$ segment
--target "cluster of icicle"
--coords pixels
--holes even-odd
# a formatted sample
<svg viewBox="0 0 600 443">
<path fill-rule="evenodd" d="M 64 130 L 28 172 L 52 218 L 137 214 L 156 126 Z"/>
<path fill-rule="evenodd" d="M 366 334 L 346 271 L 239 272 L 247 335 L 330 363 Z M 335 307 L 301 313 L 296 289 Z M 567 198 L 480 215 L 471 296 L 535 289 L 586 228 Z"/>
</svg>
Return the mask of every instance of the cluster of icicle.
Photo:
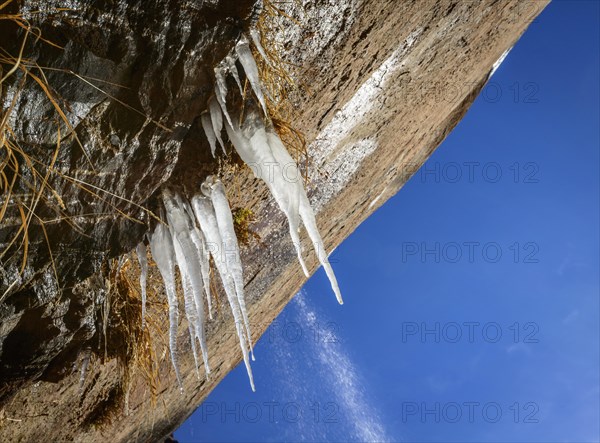
<svg viewBox="0 0 600 443">
<path fill-rule="evenodd" d="M 184 310 L 188 323 L 192 351 L 197 371 L 199 364 L 196 342 L 200 344 L 200 350 L 207 377 L 210 373 L 205 334 L 206 319 L 204 305 L 204 297 L 207 303 L 209 319 L 213 319 L 210 285 L 210 256 L 212 258 L 222 282 L 233 316 L 251 386 L 254 391 L 254 385 L 249 358 L 252 353 L 251 332 L 245 302 L 241 261 L 231 212 L 223 184 L 212 175 L 202 184 L 200 192 L 189 201 L 166 189 L 162 192 L 167 224 L 159 223 L 149 237 L 152 256 L 163 279 L 169 307 L 169 342 L 171 358 L 180 388 L 183 384 L 177 362 L 177 328 L 179 316 L 175 268 L 179 269 L 184 297 Z M 141 270 L 140 282 L 142 287 L 142 323 L 145 315 L 147 263 L 145 246 L 142 242 L 137 249 Z"/>
<path fill-rule="evenodd" d="M 232 312 L 241 349 L 252 389 L 255 390 L 249 358 L 250 354 L 254 360 L 250 329 L 244 295 L 244 283 L 240 255 L 231 212 L 223 184 L 211 175 L 201 186 L 200 192 L 189 201 L 165 189 L 162 194 L 167 224 L 158 224 L 149 238 L 152 255 L 164 281 L 168 301 L 170 326 L 169 337 L 171 359 L 181 388 L 181 376 L 178 368 L 176 342 L 178 318 L 178 305 L 176 291 L 175 264 L 181 276 L 185 303 L 184 311 L 188 320 L 192 351 L 198 371 L 197 339 L 199 343 L 206 374 L 210 373 L 205 335 L 204 296 L 206 299 L 210 318 L 213 319 L 209 277 L 210 257 L 212 257 L 223 285 Z M 295 177 L 300 177 L 297 166 L 270 122 L 256 64 L 247 38 L 242 36 L 234 49 L 215 69 L 215 94 L 209 100 L 207 110 L 200 119 L 214 157 L 217 141 L 226 154 L 222 136 L 223 128 L 238 154 L 245 163 L 251 166 L 256 176 L 264 181 L 287 219 L 291 237 L 304 273 L 309 276 L 302 254 L 299 235 L 300 221 L 305 227 L 319 259 L 326 272 L 338 302 L 342 304 L 342 297 L 333 271 L 328 261 L 323 242 L 317 228 L 316 220 L 301 180 L 289 181 L 290 169 Z M 238 61 L 263 111 L 247 110 L 244 122 L 240 124 L 238 115 L 231 116 L 226 107 L 227 76 L 231 74 L 242 95 L 243 91 L 237 67 Z M 141 243 L 137 249 L 141 270 L 143 318 L 145 314 L 147 266 L 145 245 Z M 252 32 L 251 37 L 259 53 L 267 59 L 256 32 Z"/>
<path fill-rule="evenodd" d="M 202 125 L 214 156 L 217 140 L 225 152 L 221 135 L 224 125 L 229 139 L 240 157 L 247 165 L 251 166 L 256 176 L 265 182 L 280 208 L 287 217 L 291 237 L 304 273 L 310 276 L 302 257 L 298 230 L 302 221 L 312 242 L 320 262 L 325 270 L 338 301 L 342 304 L 342 297 L 334 273 L 328 261 L 322 239 L 318 231 L 315 218 L 301 180 L 290 180 L 289 177 L 300 177 L 297 166 L 274 129 L 269 118 L 256 64 L 247 38 L 243 35 L 236 45 L 234 54 L 229 54 L 215 69 L 215 95 L 209 100 L 208 109 L 201 117 Z M 238 125 L 238 118 L 232 119 L 226 107 L 227 84 L 226 80 L 227 74 L 231 74 L 243 94 L 235 61 L 239 61 L 254 92 L 264 112 L 264 116 L 253 110 L 248 110 L 244 123 Z M 260 43 L 257 32 L 250 32 L 258 52 L 268 61 L 266 54 Z"/>
</svg>

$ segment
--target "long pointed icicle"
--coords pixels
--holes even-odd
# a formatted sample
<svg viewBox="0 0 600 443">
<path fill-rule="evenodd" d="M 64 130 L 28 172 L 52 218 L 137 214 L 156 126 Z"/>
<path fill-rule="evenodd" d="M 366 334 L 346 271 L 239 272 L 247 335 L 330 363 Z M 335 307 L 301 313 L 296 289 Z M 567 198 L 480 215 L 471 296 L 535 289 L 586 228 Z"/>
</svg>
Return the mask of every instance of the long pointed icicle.
<svg viewBox="0 0 600 443">
<path fill-rule="evenodd" d="M 254 152 L 261 152 L 265 155 L 262 156 L 265 165 L 275 166 L 274 170 L 264 171 L 261 168 L 261 177 L 267 184 L 271 192 L 279 206 L 286 216 L 292 241 L 297 252 L 297 256 L 305 275 L 309 278 L 309 272 L 303 259 L 299 233 L 300 222 L 299 205 L 302 188 L 292 181 L 301 179 L 299 175 L 288 178 L 289 168 L 295 166 L 295 162 L 290 157 L 286 150 L 277 158 L 269 143 L 268 135 L 260 119 L 250 127 L 257 128 L 252 135 L 248 133 L 249 143 Z M 250 115 L 249 118 L 261 118 L 256 115 Z"/>
<path fill-rule="evenodd" d="M 259 128 L 252 134 L 244 134 L 240 129 L 236 130 L 227 125 L 226 127 L 229 138 L 243 161 L 250 165 L 255 165 L 254 171 L 256 176 L 265 182 L 280 208 L 286 216 L 290 230 L 292 241 L 297 252 L 297 256 L 305 275 L 309 276 L 308 270 L 302 257 L 300 241 L 298 231 L 300 218 L 299 213 L 299 203 L 298 188 L 294 186 L 290 187 L 293 183 L 286 184 L 283 172 L 278 161 L 274 157 L 269 145 L 266 133 L 259 116 L 253 113 L 247 117 L 246 126 Z M 261 165 L 277 166 L 277 168 L 269 169 Z M 257 119 L 256 124 L 249 123 L 253 119 Z"/>
<path fill-rule="evenodd" d="M 225 154 L 225 147 L 223 141 L 221 137 L 221 132 L 223 128 L 222 112 L 218 103 L 215 98 L 211 96 L 208 102 L 209 111 L 212 125 L 214 133 Z"/>
<path fill-rule="evenodd" d="M 238 244 L 230 207 L 225 192 L 225 188 L 220 180 L 209 177 L 205 183 L 209 184 L 211 190 L 210 195 L 213 205 L 219 230 L 223 243 L 223 253 L 225 257 L 225 262 L 234 282 L 237 297 L 243 318 L 251 353 L 253 354 L 252 339 L 247 311 L 245 302 L 243 272 Z"/>
<path fill-rule="evenodd" d="M 205 295 L 206 295 L 207 303 L 209 311 L 209 318 L 213 320 L 212 310 L 212 306 L 210 286 L 210 266 L 208 252 L 206 249 L 205 240 L 204 236 L 195 223 L 195 216 L 189 203 L 186 200 L 183 205 L 188 215 L 193 228 L 190 232 L 191 238 L 197 249 Z"/>
<path fill-rule="evenodd" d="M 251 85 L 253 90 L 261 105 L 265 114 L 268 115 L 265 99 L 262 91 L 259 72 L 247 39 L 246 37 L 242 35 L 235 48 L 238 58 L 244 69 L 244 71 Z M 230 126 L 234 125 L 229 120 Z"/>
<path fill-rule="evenodd" d="M 205 240 L 203 234 L 196 228 L 198 235 L 201 239 L 201 263 L 200 261 L 203 282 L 209 310 L 209 317 L 211 320 L 213 319 L 212 306 L 210 284 L 210 267 L 209 254 L 206 248 Z"/>
<path fill-rule="evenodd" d="M 175 261 L 179 269 L 183 291 L 184 299 L 184 312 L 187 320 L 192 353 L 194 360 L 196 373 L 199 377 L 199 362 L 195 339 L 199 334 L 197 309 L 194 302 L 192 289 L 187 267 L 185 256 L 182 250 L 180 242 L 177 239 L 177 234 L 175 230 L 173 219 L 175 211 L 165 202 L 165 206 L 167 210 L 167 218 L 169 222 L 169 230 L 172 238 Z M 167 198 L 163 196 L 164 201 Z"/>
<path fill-rule="evenodd" d="M 293 165 L 296 181 L 299 200 L 299 213 L 303 223 L 312 242 L 317 256 L 327 275 L 334 293 L 339 304 L 343 304 L 343 301 L 337 280 L 328 259 L 324 244 L 318 229 L 315 216 L 301 181 L 301 176 L 294 161 L 278 136 L 273 132 L 269 132 L 267 136 L 273 153 L 280 165 L 288 165 L 286 170 L 289 174 L 289 168 Z"/>
<path fill-rule="evenodd" d="M 212 256 L 218 272 L 221 278 L 232 313 L 244 361 L 252 390 L 255 391 L 252 371 L 250 363 L 244 328 L 242 326 L 242 319 L 241 310 L 235 293 L 233 280 L 226 267 L 224 260 L 222 260 L 221 249 L 223 242 L 220 235 L 216 217 L 211 201 L 208 197 L 197 195 L 192 198 L 192 206 L 207 243 L 207 247 Z M 210 189 L 203 185 L 203 192 L 210 193 Z"/>
<path fill-rule="evenodd" d="M 162 277 L 164 283 L 167 296 L 169 311 L 169 345 L 171 358 L 177 379 L 181 392 L 183 392 L 183 386 L 177 360 L 177 341 L 178 311 L 178 303 L 175 284 L 174 261 L 174 257 L 173 242 L 168 229 L 165 225 L 159 223 L 150 237 L 150 244 L 152 255 Z"/>
<path fill-rule="evenodd" d="M 258 31 L 255 29 L 251 29 L 250 31 L 250 35 L 253 42 L 260 55 L 262 56 L 266 63 L 270 63 L 270 61 L 261 43 L 260 35 Z"/>
<path fill-rule="evenodd" d="M 141 270 L 140 275 L 141 296 L 142 300 L 142 328 L 146 327 L 145 326 L 146 307 L 147 295 L 147 281 L 148 267 L 146 247 L 142 240 L 136 248 L 136 253 Z"/>
<path fill-rule="evenodd" d="M 196 337 L 200 335 L 198 324 L 198 315 L 193 296 L 193 291 L 188 273 L 185 256 L 178 241 L 177 242 L 175 233 L 171 228 L 171 234 L 174 241 L 173 245 L 176 259 L 181 277 L 184 299 L 184 311 L 188 324 L 188 328 L 192 353 L 194 360 L 196 373 L 199 378 L 199 363 L 198 354 L 196 346 Z"/>
<path fill-rule="evenodd" d="M 210 146 L 212 156 L 215 157 L 216 149 L 216 136 L 213 127 L 212 119 L 208 112 L 203 112 L 201 116 L 201 123 Z"/>
<path fill-rule="evenodd" d="M 238 71 L 236 65 L 236 60 L 232 55 L 228 55 L 224 60 L 225 63 L 228 71 L 230 72 L 239 88 L 241 96 L 242 94 L 243 96 L 243 88 L 240 79 Z"/>
<path fill-rule="evenodd" d="M 290 227 L 290 234 L 298 252 L 299 260 L 305 270 L 301 256 L 296 224 L 300 216 L 312 241 L 320 262 L 323 266 L 330 281 L 333 290 L 339 303 L 343 304 L 340 290 L 334 273 L 327 259 L 327 255 L 317 228 L 315 218 L 304 189 L 296 164 L 275 132 L 271 130 L 267 132 L 261 118 L 254 112 L 250 112 L 246 118 L 243 130 L 226 125 L 227 132 L 236 150 L 244 162 L 250 165 L 276 165 L 275 171 L 268 170 L 268 176 L 262 169 L 268 168 L 256 168 L 255 174 L 265 182 L 271 191 L 276 201 L 288 219 Z"/>
<path fill-rule="evenodd" d="M 190 223 L 184 209 L 181 205 L 177 198 L 172 195 L 170 191 L 163 189 L 163 199 L 165 206 L 170 227 L 172 229 L 174 240 L 174 245 L 180 247 L 180 251 L 175 247 L 177 263 L 183 278 L 187 276 L 191 287 L 196 310 L 190 313 L 190 317 L 195 317 L 195 330 L 200 343 L 201 351 L 207 376 L 210 372 L 210 367 L 208 363 L 208 357 L 204 327 L 204 307 L 202 298 L 203 284 L 201 280 L 201 273 L 197 251 L 190 234 Z M 186 286 L 184 284 L 184 296 Z"/>
<path fill-rule="evenodd" d="M 229 124 L 232 124 L 232 122 L 226 107 L 227 85 L 225 75 L 226 69 L 223 65 L 219 65 L 218 67 L 214 69 L 216 82 L 215 89 L 216 98 Z"/>
</svg>

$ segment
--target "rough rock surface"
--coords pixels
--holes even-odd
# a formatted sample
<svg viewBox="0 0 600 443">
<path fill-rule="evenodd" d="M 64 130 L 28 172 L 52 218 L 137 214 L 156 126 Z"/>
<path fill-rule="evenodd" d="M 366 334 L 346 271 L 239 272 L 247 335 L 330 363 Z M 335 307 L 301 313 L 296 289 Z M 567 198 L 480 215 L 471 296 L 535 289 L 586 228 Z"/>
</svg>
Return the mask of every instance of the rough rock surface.
<svg viewBox="0 0 600 443">
<path fill-rule="evenodd" d="M 284 58 L 292 63 L 297 84 L 307 85 L 295 99 L 298 116 L 293 125 L 307 136 L 311 159 L 309 192 L 328 251 L 337 245 L 404 184 L 460 120 L 488 78 L 492 65 L 509 49 L 545 5 L 546 1 L 315 0 L 301 2 L 288 11 L 299 23 L 288 23 L 277 36 L 286 50 Z M 198 122 L 213 87 L 211 69 L 228 51 L 241 31 L 249 26 L 258 12 L 253 1 L 98 1 L 70 1 L 67 21 L 49 13 L 32 15 L 46 37 L 65 45 L 62 51 L 44 47 L 32 55 L 40 65 L 58 67 L 127 87 L 107 86 L 102 89 L 143 113 L 146 118 L 60 71 L 49 72 L 49 81 L 71 106 L 69 115 L 96 171 L 94 175 L 74 140 L 60 152 L 59 164 L 65 172 L 151 209 L 156 208 L 155 193 L 164 184 L 193 190 L 207 174 L 216 170 Z M 57 292 L 41 232 L 32 231 L 29 264 L 43 272 L 26 274 L 0 304 L 0 437 L 1 441 L 155 441 L 174 430 L 242 358 L 231 318 L 224 310 L 208 327 L 208 347 L 213 374 L 209 380 L 196 378 L 185 340 L 179 340 L 185 393 L 180 395 L 168 359 L 161 360 L 159 400 L 154 407 L 143 383 L 138 383 L 129 395 L 127 414 L 96 425 L 92 419 L 114 399 L 118 378 L 115 359 L 92 367 L 83 392 L 79 387 L 79 374 L 70 370 L 80 353 L 98 334 L 98 314 L 109 291 L 102 275 L 103 262 L 131 251 L 143 236 L 146 226 L 115 216 L 115 207 L 149 223 L 148 215 L 125 201 L 106 196 L 105 204 L 67 183 L 56 181 L 71 214 L 95 213 L 93 217 L 77 217 L 85 237 L 61 221 L 47 227 L 63 289 Z M 232 207 L 251 207 L 258 221 L 252 227 L 262 239 L 242 249 L 251 324 L 256 340 L 305 281 L 283 219 L 263 185 L 248 174 L 229 176 L 229 185 L 245 191 L 232 194 Z M 48 151 L 55 142 L 55 132 L 44 119 L 52 110 L 33 91 L 20 98 L 13 126 L 21 141 Z M 2 263 L 0 296 L 14 279 L 17 263 Z M 19 7 L 49 11 L 64 1 L 20 2 Z M 0 243 L 15 230 L 8 217 L 0 228 Z M 306 254 L 308 268 L 315 270 L 316 257 Z M 3 104 L 11 93 L 9 87 L 2 98 Z M 1 38 L 10 30 L 0 29 Z"/>
</svg>

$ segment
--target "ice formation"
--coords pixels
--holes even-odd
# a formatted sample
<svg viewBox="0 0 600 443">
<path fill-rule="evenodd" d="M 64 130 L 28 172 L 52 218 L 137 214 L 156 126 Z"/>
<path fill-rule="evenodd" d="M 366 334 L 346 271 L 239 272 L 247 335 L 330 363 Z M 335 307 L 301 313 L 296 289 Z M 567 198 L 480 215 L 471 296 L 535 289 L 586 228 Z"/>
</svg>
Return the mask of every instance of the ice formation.
<svg viewBox="0 0 600 443">
<path fill-rule="evenodd" d="M 153 259 L 157 266 L 164 282 L 167 298 L 169 310 L 169 345 L 172 362 L 180 388 L 182 387 L 182 381 L 177 360 L 177 329 L 179 316 L 178 313 L 178 302 L 175 283 L 174 256 L 173 242 L 168 228 L 164 224 L 159 223 L 150 237 L 150 245 Z"/>
<path fill-rule="evenodd" d="M 280 164 L 274 157 L 268 144 L 267 135 L 264 129 L 255 133 L 254 143 L 239 128 L 235 129 L 227 125 L 227 133 L 235 149 L 246 164 L 255 166 L 253 169 L 256 176 L 264 181 L 281 209 L 287 218 L 293 243 L 296 249 L 298 258 L 304 272 L 308 276 L 308 271 L 301 254 L 301 248 L 298 230 L 299 226 L 299 211 L 293 209 L 299 207 L 299 198 L 296 186 L 287 188 L 290 192 L 284 193 L 279 191 L 286 188 L 285 178 Z M 246 123 L 254 119 L 257 124 L 261 124 L 260 118 L 254 113 L 247 117 Z M 275 170 L 263 166 L 265 165 L 276 166 Z M 263 145 L 267 149 L 262 149 Z"/>
<path fill-rule="evenodd" d="M 147 282 L 148 266 L 146 248 L 144 241 L 140 242 L 136 248 L 136 255 L 137 255 L 141 270 L 140 275 L 141 297 L 142 299 L 142 328 L 146 327 L 145 326 L 146 305 L 147 295 Z"/>
<path fill-rule="evenodd" d="M 245 36 L 242 35 L 235 48 L 238 58 L 244 69 L 244 71 L 249 82 L 264 111 L 265 115 L 268 115 L 266 104 L 262 90 L 258 69 L 250 48 L 248 40 Z M 229 120 L 230 125 L 233 126 L 232 122 Z"/>
<path fill-rule="evenodd" d="M 250 112 L 246 119 L 242 128 L 236 128 L 226 125 L 228 135 L 236 150 L 244 162 L 250 165 L 270 165 L 276 168 L 254 167 L 255 175 L 266 183 L 277 203 L 287 217 L 291 236 L 300 262 L 304 272 L 309 275 L 301 255 L 301 249 L 298 231 L 301 219 L 312 242 L 320 262 L 323 266 L 329 279 L 333 290 L 339 303 L 343 303 L 341 293 L 334 273 L 328 261 L 323 242 L 317 227 L 315 217 L 302 184 L 301 176 L 294 161 L 289 154 L 278 136 L 272 128 L 266 129 L 261 118 L 257 113 Z"/>
<path fill-rule="evenodd" d="M 219 104 L 214 97 L 211 97 L 208 102 L 209 111 L 213 129 L 215 136 L 222 148 L 225 153 L 225 149 L 223 141 L 221 137 L 221 133 L 223 128 L 223 122 Z"/>
<path fill-rule="evenodd" d="M 251 334 L 247 311 L 245 303 L 243 273 L 239 249 L 230 207 L 226 196 L 225 189 L 220 180 L 209 177 L 205 182 L 202 190 L 206 196 L 211 198 L 221 239 L 222 253 L 227 269 L 234 283 L 236 296 L 240 307 L 251 352 L 252 352 Z"/>
<path fill-rule="evenodd" d="M 183 284 L 186 316 L 194 331 L 194 336 L 199 339 L 201 352 L 207 376 L 210 372 L 206 345 L 204 324 L 205 320 L 203 298 L 203 292 L 204 284 L 202 280 L 202 272 L 200 264 L 200 252 L 192 238 L 194 233 L 192 222 L 189 218 L 180 197 L 171 193 L 168 189 L 163 189 L 163 200 L 172 237 L 176 260 L 182 279 Z M 195 339 L 191 336 L 192 345 Z"/>
<path fill-rule="evenodd" d="M 192 220 L 193 230 L 191 233 L 192 239 L 196 246 L 199 252 L 199 259 L 204 290 L 209 311 L 209 319 L 213 320 L 210 286 L 210 262 L 207 248 L 204 236 Z M 185 206 L 191 220 L 195 219 L 192 209 L 186 201 Z"/>
<path fill-rule="evenodd" d="M 225 127 L 229 138 L 237 152 L 245 163 L 251 166 L 256 176 L 265 182 L 278 205 L 287 218 L 291 238 L 297 253 L 297 257 L 306 276 L 310 274 L 303 259 L 299 233 L 300 221 L 305 226 L 318 258 L 326 273 L 339 303 L 343 303 L 341 293 L 333 270 L 328 261 L 324 245 L 316 224 L 316 219 L 303 186 L 300 173 L 295 162 L 289 154 L 283 143 L 273 128 L 268 116 L 266 104 L 260 81 L 258 69 L 251 50 L 248 38 L 242 35 L 235 47 L 235 53 L 254 92 L 264 112 L 267 124 L 263 123 L 263 118 L 251 108 L 247 111 L 247 116 L 241 127 L 232 121 L 224 106 L 227 89 L 225 73 L 230 72 L 237 82 L 239 80 L 234 56 L 231 52 L 215 70 L 217 100 L 226 116 Z M 220 132 L 223 119 L 216 116 L 215 98 L 210 98 L 209 107 L 214 125 L 215 132 Z M 268 61 L 267 55 L 260 42 L 258 31 L 252 29 L 250 34 L 257 51 Z"/>
<path fill-rule="evenodd" d="M 250 30 L 250 35 L 255 46 L 260 55 L 262 56 L 266 63 L 269 63 L 269 58 L 266 53 L 261 43 L 261 40 L 259 32 L 255 29 L 251 29 L 253 30 Z"/>
<path fill-rule="evenodd" d="M 179 270 L 183 289 L 185 314 L 188 321 L 192 352 L 198 369 L 198 357 L 196 349 L 196 338 L 199 342 L 206 374 L 210 373 L 205 334 L 205 315 L 203 294 L 205 294 L 210 318 L 212 319 L 212 307 L 210 289 L 210 256 L 221 280 L 230 307 L 252 390 L 255 390 L 249 356 L 254 359 L 250 326 L 245 300 L 242 264 L 231 211 L 223 184 L 213 175 L 204 181 L 190 203 L 168 189 L 163 189 L 163 200 L 168 226 L 160 222 L 150 237 L 150 245 L 154 259 L 164 281 L 169 307 L 171 359 L 181 388 L 182 384 L 177 361 L 176 337 L 178 320 L 178 307 L 175 278 L 175 263 Z M 287 218 L 291 238 L 304 273 L 308 276 L 308 270 L 303 259 L 299 233 L 300 223 L 304 225 L 320 262 L 323 266 L 339 303 L 343 303 L 337 280 L 331 267 L 297 166 L 274 129 L 269 117 L 256 63 L 247 38 L 242 36 L 233 50 L 215 68 L 215 94 L 208 100 L 207 109 L 201 116 L 201 122 L 214 157 L 217 140 L 225 153 L 225 145 L 221 137 L 224 124 L 230 141 L 243 161 L 252 168 L 256 176 L 265 182 L 279 207 Z M 231 118 L 226 106 L 228 74 L 232 76 L 242 95 L 243 90 L 236 64 L 239 61 L 265 116 L 250 105 L 245 111 L 245 121 L 238 124 Z M 143 243 L 137 247 L 142 271 L 140 281 L 144 289 L 147 271 L 141 257 L 146 257 Z M 270 63 L 256 31 L 251 31 L 251 37 L 257 51 Z"/>
<path fill-rule="evenodd" d="M 210 318 L 212 318 L 212 307 L 210 291 L 210 266 L 209 257 L 212 256 L 222 281 L 235 323 L 236 329 L 252 389 L 255 390 L 249 357 L 252 350 L 251 335 L 243 289 L 243 277 L 238 245 L 233 226 L 231 211 L 225 195 L 224 187 L 219 180 L 211 177 L 201 187 L 208 197 L 199 193 L 192 200 L 192 205 L 177 194 L 165 188 L 162 194 L 168 227 L 159 222 L 150 238 L 150 244 L 153 256 L 163 278 L 169 304 L 170 338 L 171 358 L 181 387 L 181 379 L 178 368 L 176 350 L 176 337 L 178 317 L 177 297 L 175 290 L 175 263 L 181 277 L 184 300 L 184 310 L 188 323 L 192 351 L 197 371 L 199 366 L 196 339 L 198 339 L 206 374 L 210 373 L 205 335 L 205 313 L 202 294 L 206 294 L 206 299 Z"/>
<path fill-rule="evenodd" d="M 216 82 L 215 89 L 216 98 L 228 122 L 231 124 L 231 119 L 227 110 L 226 106 L 227 84 L 225 78 L 227 70 L 225 65 L 221 64 L 216 68 L 214 70 Z"/>
<path fill-rule="evenodd" d="M 215 157 L 216 149 L 216 135 L 214 131 L 213 126 L 212 120 L 210 114 L 207 112 L 203 112 L 201 116 L 201 123 L 206 136 L 210 146 L 212 156 Z"/>
<path fill-rule="evenodd" d="M 243 96 L 243 87 L 242 87 L 238 71 L 236 65 L 236 60 L 232 55 L 228 55 L 224 60 L 225 65 L 230 74 L 232 75 L 235 81 L 238 86 L 240 92 Z"/>
<path fill-rule="evenodd" d="M 234 280 L 233 276 L 228 267 L 224 256 L 225 254 L 223 236 L 218 224 L 216 212 L 211 200 L 210 196 L 212 192 L 212 179 L 208 179 L 202 186 L 202 192 L 208 196 L 197 195 L 193 197 L 192 202 L 194 212 L 207 241 L 208 249 L 212 257 L 220 277 L 232 312 L 243 357 L 252 388 L 254 391 L 254 382 L 249 360 L 248 349 L 252 347 L 251 341 L 251 337 L 247 336 L 249 329 L 245 327 L 244 318 L 238 297 L 236 293 Z"/>
<path fill-rule="evenodd" d="M 196 345 L 196 339 L 200 334 L 200 330 L 198 324 L 199 318 L 193 295 L 193 291 L 189 277 L 186 262 L 185 256 L 179 243 L 175 241 L 173 245 L 175 253 L 176 262 L 180 271 L 184 296 L 184 310 L 188 324 L 188 329 L 192 353 L 194 360 L 196 373 L 199 377 L 199 366 L 198 355 Z M 171 231 L 172 238 L 175 238 L 173 231 Z"/>
</svg>

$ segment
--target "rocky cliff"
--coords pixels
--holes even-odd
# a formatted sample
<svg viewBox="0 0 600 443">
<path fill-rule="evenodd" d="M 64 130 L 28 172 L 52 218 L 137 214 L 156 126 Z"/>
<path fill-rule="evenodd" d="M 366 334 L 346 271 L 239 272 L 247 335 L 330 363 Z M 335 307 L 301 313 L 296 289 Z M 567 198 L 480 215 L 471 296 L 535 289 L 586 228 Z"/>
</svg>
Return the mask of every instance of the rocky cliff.
<svg viewBox="0 0 600 443">
<path fill-rule="evenodd" d="M 139 269 L 131 253 L 158 214 L 157 190 L 166 185 L 189 195 L 208 174 L 220 173 L 229 191 L 231 207 L 252 210 L 251 239 L 241 248 L 250 316 L 255 341 L 305 281 L 285 225 L 265 186 L 233 159 L 227 166 L 212 158 L 199 119 L 214 88 L 213 67 L 260 18 L 263 3 L 251 0 L 49 1 L 22 0 L 10 3 L 1 13 L 17 15 L 35 28 L 23 47 L 24 66 L 51 88 L 67 119 L 56 119 L 56 106 L 40 86 L 24 87 L 21 79 L 36 82 L 23 68 L 2 84 L 3 119 L 10 107 L 11 138 L 34 153 L 39 164 L 54 164 L 57 172 L 50 179 L 55 196 L 41 200 L 23 242 L 21 210 L 35 177 L 26 172 L 16 182 L 0 230 L 1 250 L 6 250 L 0 270 L 0 438 L 4 441 L 157 441 L 176 428 L 242 358 L 231 317 L 223 308 L 208 326 L 209 357 L 213 371 L 210 378 L 196 377 L 187 341 L 181 336 L 179 350 L 185 390 L 181 395 L 161 341 L 156 339 L 152 375 L 132 371 L 123 394 L 123 366 L 144 358 L 118 349 L 128 340 L 118 333 L 114 299 L 119 286 L 138 282 Z M 295 111 L 292 127 L 306 136 L 308 156 L 304 166 L 310 199 L 329 252 L 404 184 L 460 120 L 489 77 L 493 64 L 511 47 L 545 5 L 546 1 L 319 0 L 292 2 L 274 20 L 270 31 L 297 87 L 289 99 Z M 4 52 L 16 58 L 27 35 L 15 20 L 1 20 L 0 41 Z M 167 330 L 162 291 L 156 268 L 150 267 L 150 279 L 156 331 Z M 1 58 L 5 74 L 11 67 L 7 54 Z M 311 272 L 317 268 L 316 258 L 306 257 Z M 22 245 L 28 244 L 24 271 Z M 91 361 L 82 379 L 79 368 Z M 35 40 L 38 30 L 44 40 Z M 125 276 L 115 281 L 115 272 Z"/>
</svg>

